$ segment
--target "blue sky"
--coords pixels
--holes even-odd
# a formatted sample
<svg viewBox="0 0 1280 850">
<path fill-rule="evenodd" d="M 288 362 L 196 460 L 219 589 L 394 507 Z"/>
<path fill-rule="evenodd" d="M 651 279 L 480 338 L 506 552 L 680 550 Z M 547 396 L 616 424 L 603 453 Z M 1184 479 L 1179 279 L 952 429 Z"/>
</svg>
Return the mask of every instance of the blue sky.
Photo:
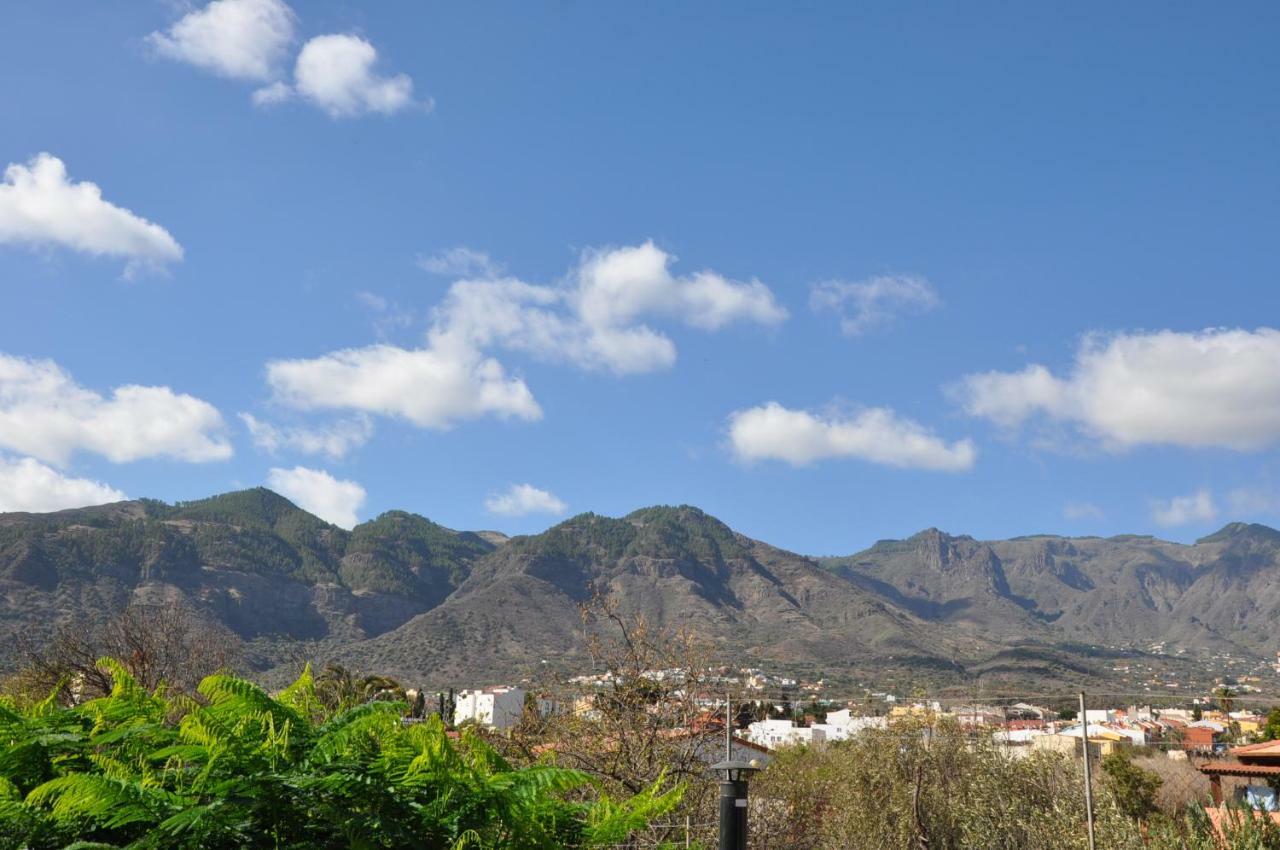
<svg viewBox="0 0 1280 850">
<path fill-rule="evenodd" d="M 122 494 L 177 500 L 268 482 L 344 524 L 402 507 L 454 527 L 538 531 L 570 512 L 622 513 L 653 503 L 695 503 L 750 535 L 811 554 L 842 553 L 930 526 L 981 537 L 1138 532 L 1190 540 L 1235 518 L 1280 524 L 1280 238 L 1279 7 L 1265 3 L 1179 9 L 1153 3 L 1018 7 L 1002 4 L 624 4 L 620 3 L 366 4 L 240 0 L 185 5 L 157 2 L 33 3 L 7 10 L 0 94 L 0 288 L 0 509 L 47 508 Z"/>
</svg>

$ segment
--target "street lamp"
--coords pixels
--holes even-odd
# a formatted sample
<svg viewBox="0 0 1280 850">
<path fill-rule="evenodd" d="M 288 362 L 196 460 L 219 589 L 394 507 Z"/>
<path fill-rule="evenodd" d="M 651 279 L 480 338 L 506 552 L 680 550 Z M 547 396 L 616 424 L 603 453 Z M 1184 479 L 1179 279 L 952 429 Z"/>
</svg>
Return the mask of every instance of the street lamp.
<svg viewBox="0 0 1280 850">
<path fill-rule="evenodd" d="M 711 766 L 721 775 L 719 814 L 719 850 L 747 850 L 748 820 L 747 815 L 748 779 L 759 769 L 756 762 L 735 761 L 729 760 Z"/>
</svg>

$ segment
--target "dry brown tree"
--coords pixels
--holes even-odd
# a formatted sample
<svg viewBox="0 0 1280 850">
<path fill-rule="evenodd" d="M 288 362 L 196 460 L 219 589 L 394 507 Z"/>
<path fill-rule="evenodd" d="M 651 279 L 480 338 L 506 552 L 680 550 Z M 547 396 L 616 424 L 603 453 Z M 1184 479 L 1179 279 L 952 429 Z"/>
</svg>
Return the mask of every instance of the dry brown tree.
<svg viewBox="0 0 1280 850">
<path fill-rule="evenodd" d="M 136 602 L 94 623 L 74 623 L 61 626 L 48 640 L 18 642 L 19 670 L 6 682 L 6 689 L 15 695 L 41 698 L 61 687 L 63 702 L 82 702 L 111 692 L 111 676 L 96 662 L 105 655 L 120 660 L 140 685 L 152 691 L 163 682 L 171 691 L 191 692 L 203 677 L 220 670 L 235 668 L 239 660 L 238 642 L 234 635 L 221 625 L 209 621 L 184 604 L 149 605 Z"/>
<path fill-rule="evenodd" d="M 723 759 L 724 735 L 723 716 L 706 705 L 713 692 L 706 682 L 711 656 L 708 646 L 689 630 L 657 626 L 641 614 L 622 613 L 614 602 L 598 594 L 582 608 L 584 639 L 595 675 L 593 684 L 540 683 L 536 685 L 523 719 L 504 746 L 518 762 L 549 761 L 590 774 L 601 792 L 623 798 L 638 793 L 664 776 L 667 782 L 684 784 L 685 790 L 681 808 L 637 839 L 639 847 L 671 841 L 683 846 L 686 824 L 704 825 L 713 820 L 717 784 L 709 765 Z"/>
</svg>

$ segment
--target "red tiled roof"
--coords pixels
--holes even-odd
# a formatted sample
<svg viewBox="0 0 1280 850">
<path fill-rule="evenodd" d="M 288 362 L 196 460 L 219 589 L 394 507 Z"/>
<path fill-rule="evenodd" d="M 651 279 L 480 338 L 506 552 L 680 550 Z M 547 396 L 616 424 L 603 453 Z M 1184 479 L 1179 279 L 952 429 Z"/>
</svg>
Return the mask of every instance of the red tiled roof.
<svg viewBox="0 0 1280 850">
<path fill-rule="evenodd" d="M 1280 759 L 1280 740 L 1238 746 L 1231 749 L 1231 754 L 1239 757 L 1256 758 L 1263 757 Z"/>
<path fill-rule="evenodd" d="M 1219 775 L 1265 777 L 1274 776 L 1280 777 L 1280 764 L 1272 765 L 1246 764 L 1234 762 L 1214 761 L 1198 765 L 1198 770 L 1203 773 L 1211 775 L 1215 774 Z"/>
</svg>

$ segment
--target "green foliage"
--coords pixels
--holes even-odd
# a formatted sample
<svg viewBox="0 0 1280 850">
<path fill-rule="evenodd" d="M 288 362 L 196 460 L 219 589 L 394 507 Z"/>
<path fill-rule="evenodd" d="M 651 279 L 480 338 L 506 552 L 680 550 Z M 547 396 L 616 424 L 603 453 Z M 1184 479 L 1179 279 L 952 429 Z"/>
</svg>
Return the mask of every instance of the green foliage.
<svg viewBox="0 0 1280 850">
<path fill-rule="evenodd" d="M 422 517 L 401 511 L 389 511 L 353 529 L 341 567 L 340 575 L 343 582 L 351 587 L 420 598 L 433 605 L 443 599 L 468 576 L 471 562 L 492 550 L 494 546 L 472 533 L 457 533 Z"/>
<path fill-rule="evenodd" d="M 248 681 L 222 674 L 205 678 L 195 699 L 147 692 L 116 661 L 102 660 L 114 683 L 111 695 L 65 710 L 51 699 L 24 709 L 0 702 L 0 848 L 126 847 L 137 848 L 481 848 L 588 848 L 626 840 L 630 832 L 671 810 L 680 795 L 660 782 L 622 803 L 603 798 L 584 803 L 587 778 L 581 773 L 543 764 L 515 769 L 474 731 L 452 742 L 437 718 L 406 725 L 402 703 L 375 701 L 333 712 L 325 711 L 310 669 L 275 698 Z"/>
<path fill-rule="evenodd" d="M 1114 796 L 1118 806 L 1123 813 L 1134 819 L 1145 819 L 1157 812 L 1156 794 L 1162 784 L 1162 779 L 1157 775 L 1134 764 L 1128 752 L 1118 748 L 1102 758 L 1101 763 L 1105 783 Z"/>
<path fill-rule="evenodd" d="M 762 810 L 787 816 L 759 818 L 757 831 L 766 846 L 813 848 L 998 848 L 1012 850 L 1084 850 L 1087 846 L 1084 825 L 1084 793 L 1077 764 L 1060 754 L 1036 753 L 1024 758 L 1011 757 L 986 737 L 974 738 L 949 722 L 901 722 L 885 730 L 868 730 L 851 740 L 822 750 L 804 750 L 783 754 L 758 778 L 753 794 Z M 1137 825 L 1123 816 L 1111 795 L 1102 789 L 1095 800 L 1100 849 L 1117 850 L 1141 847 Z"/>
<path fill-rule="evenodd" d="M 1280 740 L 1280 705 L 1271 709 L 1267 716 L 1262 732 L 1264 740 Z"/>
<path fill-rule="evenodd" d="M 543 563 L 552 564 L 562 562 L 581 566 L 622 561 L 632 556 L 669 559 L 686 564 L 708 564 L 717 570 L 729 559 L 745 557 L 747 553 L 732 530 L 718 520 L 691 506 L 663 507 L 639 509 L 621 520 L 587 513 L 571 518 L 539 535 L 515 538 L 507 544 L 507 549 L 513 556 L 526 556 Z"/>
</svg>

